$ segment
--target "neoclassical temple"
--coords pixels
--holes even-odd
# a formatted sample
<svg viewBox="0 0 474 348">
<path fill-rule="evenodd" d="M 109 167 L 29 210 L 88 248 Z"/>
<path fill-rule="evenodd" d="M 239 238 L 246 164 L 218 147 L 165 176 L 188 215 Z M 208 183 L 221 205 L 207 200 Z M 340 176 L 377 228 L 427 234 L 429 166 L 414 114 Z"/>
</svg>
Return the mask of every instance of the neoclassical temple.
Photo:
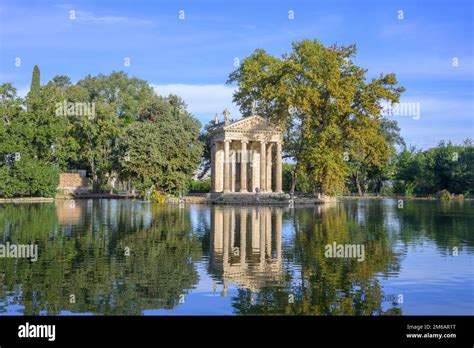
<svg viewBox="0 0 474 348">
<path fill-rule="evenodd" d="M 244 118 L 234 122 L 229 121 L 229 112 L 224 110 L 224 122 L 219 122 L 216 114 L 214 127 L 211 131 L 211 172 L 212 192 L 235 193 L 261 192 L 266 193 L 282 193 L 282 130 L 261 117 L 256 115 Z"/>
</svg>

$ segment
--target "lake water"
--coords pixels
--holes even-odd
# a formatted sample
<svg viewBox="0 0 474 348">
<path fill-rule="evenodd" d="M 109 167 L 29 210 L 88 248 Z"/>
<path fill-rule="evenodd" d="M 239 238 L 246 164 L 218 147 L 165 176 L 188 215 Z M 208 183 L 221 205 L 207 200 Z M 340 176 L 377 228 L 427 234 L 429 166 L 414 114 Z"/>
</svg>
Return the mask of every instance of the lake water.
<svg viewBox="0 0 474 348">
<path fill-rule="evenodd" d="M 0 257 L 0 315 L 243 315 L 247 314 L 286 315 L 371 315 L 474 314 L 474 202 L 404 201 L 402 207 L 395 199 L 382 200 L 351 200 L 319 206 L 287 208 L 272 207 L 187 205 L 183 207 L 124 200 L 93 200 L 59 201 L 49 204 L 0 204 L 0 245 L 37 245 L 38 254 L 35 262 L 27 258 Z"/>
</svg>

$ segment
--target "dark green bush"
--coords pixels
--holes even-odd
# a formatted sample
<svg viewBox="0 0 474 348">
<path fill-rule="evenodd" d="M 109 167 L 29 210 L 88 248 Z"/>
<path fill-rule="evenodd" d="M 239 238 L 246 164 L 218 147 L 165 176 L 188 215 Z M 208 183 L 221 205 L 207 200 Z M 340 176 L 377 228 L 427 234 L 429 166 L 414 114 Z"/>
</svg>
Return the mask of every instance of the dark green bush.
<svg viewBox="0 0 474 348">
<path fill-rule="evenodd" d="M 205 180 L 192 180 L 186 185 L 187 187 L 187 191 L 192 193 L 193 192 L 197 192 L 201 193 L 206 192 L 206 193 L 211 191 L 211 179 L 207 179 Z"/>
<path fill-rule="evenodd" d="M 0 196 L 9 197 L 33 196 L 38 197 L 54 197 L 59 183 L 59 169 L 53 166 L 40 160 L 34 159 L 23 158 L 18 161 L 14 161 L 9 164 L 5 164 L 0 167 Z"/>
</svg>

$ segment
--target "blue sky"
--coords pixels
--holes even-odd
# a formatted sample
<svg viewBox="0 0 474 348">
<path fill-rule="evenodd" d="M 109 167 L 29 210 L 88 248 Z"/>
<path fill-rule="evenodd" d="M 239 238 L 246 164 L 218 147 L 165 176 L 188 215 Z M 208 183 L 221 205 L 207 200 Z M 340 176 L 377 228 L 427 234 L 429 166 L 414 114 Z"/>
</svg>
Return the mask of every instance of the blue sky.
<svg viewBox="0 0 474 348">
<path fill-rule="evenodd" d="M 275 56 L 291 50 L 291 42 L 307 38 L 316 38 L 327 45 L 356 43 L 358 47 L 357 63 L 368 69 L 368 76 L 377 76 L 381 73 L 395 72 L 401 84 L 407 89 L 401 102 L 420 103 L 420 117 L 390 116 L 398 121 L 407 144 L 425 148 L 436 145 L 439 140 L 451 140 L 458 143 L 467 137 L 474 137 L 474 111 L 473 84 L 474 76 L 473 31 L 474 2 L 469 0 L 422 1 L 418 0 L 396 1 L 277 1 L 211 1 L 201 0 L 179 1 L 124 0 L 104 1 L 40 1 L 0 0 L 0 82 L 12 82 L 22 95 L 28 91 L 33 65 L 40 65 L 42 84 L 58 74 L 69 75 L 74 83 L 88 74 L 109 73 L 114 70 L 121 70 L 152 83 L 160 94 L 177 93 L 185 99 L 191 111 L 203 122 L 211 120 L 215 112 L 221 113 L 225 106 L 230 109 L 232 118 L 239 118 L 238 108 L 231 102 L 234 86 L 225 85 L 228 75 L 233 70 L 236 57 L 241 60 L 258 48 L 262 48 Z M 21 66 L 15 66 L 15 58 L 21 58 Z M 130 58 L 130 66 L 123 66 L 126 58 Z M 293 11 L 295 18 L 289 19 L 289 11 Z M 453 66 L 453 58 L 458 59 L 458 66 Z M 180 19 L 180 11 L 184 11 L 184 19 Z M 69 17 L 74 10 L 75 20 Z M 399 18 L 402 10 L 404 19 Z"/>
</svg>

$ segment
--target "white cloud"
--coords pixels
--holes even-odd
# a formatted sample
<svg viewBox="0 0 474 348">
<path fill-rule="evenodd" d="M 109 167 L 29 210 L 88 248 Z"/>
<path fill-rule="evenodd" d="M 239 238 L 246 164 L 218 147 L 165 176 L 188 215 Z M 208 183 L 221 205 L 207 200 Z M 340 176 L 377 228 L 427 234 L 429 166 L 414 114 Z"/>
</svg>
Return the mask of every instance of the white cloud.
<svg viewBox="0 0 474 348">
<path fill-rule="evenodd" d="M 151 21 L 137 18 L 118 16 L 113 16 L 109 15 L 105 16 L 97 16 L 91 12 L 78 10 L 75 14 L 77 22 L 85 22 L 97 24 L 114 24 L 118 23 L 141 24 L 151 24 Z"/>
<path fill-rule="evenodd" d="M 474 58 L 468 55 L 427 57 L 413 54 L 414 55 L 382 57 L 360 57 L 355 61 L 362 62 L 369 71 L 369 75 L 376 76 L 380 73 L 395 73 L 401 82 L 407 77 L 418 77 L 426 79 L 430 79 L 445 78 L 451 80 L 471 80 L 474 76 Z M 453 66 L 455 57 L 457 59 L 458 67 Z"/>
<path fill-rule="evenodd" d="M 158 84 L 152 84 L 153 87 L 157 94 L 164 96 L 171 94 L 175 94 L 181 97 L 185 101 L 188 106 L 188 110 L 199 118 L 203 122 L 207 122 L 213 119 L 215 113 L 218 113 L 219 117 L 222 117 L 222 111 L 227 107 L 231 113 L 230 117 L 234 119 L 240 118 L 241 116 L 237 106 L 232 101 L 232 96 L 236 88 L 234 87 L 219 84 L 207 85 L 173 84 L 160 85 Z"/>
<path fill-rule="evenodd" d="M 402 98 L 400 102 L 412 102 L 419 103 L 420 107 L 420 116 L 417 120 L 412 117 L 401 117 L 393 116 L 388 118 L 397 121 L 401 129 L 401 133 L 408 145 L 414 145 L 418 147 L 427 148 L 436 146 L 440 140 L 450 140 L 456 143 L 460 143 L 465 139 L 472 136 L 474 129 L 474 120 L 472 116 L 474 111 L 474 104 L 470 96 L 452 98 L 439 93 L 436 97 L 432 95 L 424 96 L 412 96 L 409 98 Z"/>
<path fill-rule="evenodd" d="M 103 16 L 98 16 L 92 12 L 78 9 L 77 5 L 71 4 L 57 4 L 52 6 L 53 8 L 57 8 L 68 11 L 68 16 L 70 16 L 72 10 L 75 17 L 75 20 L 79 22 L 87 22 L 91 24 L 114 24 L 118 23 L 141 24 L 151 24 L 153 21 L 143 19 L 130 17 L 109 15 Z"/>
<path fill-rule="evenodd" d="M 412 96 L 409 98 L 401 98 L 400 102 L 405 103 L 419 103 L 420 107 L 420 118 L 426 121 L 439 123 L 447 120 L 451 121 L 464 122 L 467 127 L 470 123 L 472 127 L 472 116 L 474 112 L 474 103 L 471 96 L 459 97 L 454 98 L 450 96 L 445 96 L 440 94 L 437 96 Z"/>
</svg>

